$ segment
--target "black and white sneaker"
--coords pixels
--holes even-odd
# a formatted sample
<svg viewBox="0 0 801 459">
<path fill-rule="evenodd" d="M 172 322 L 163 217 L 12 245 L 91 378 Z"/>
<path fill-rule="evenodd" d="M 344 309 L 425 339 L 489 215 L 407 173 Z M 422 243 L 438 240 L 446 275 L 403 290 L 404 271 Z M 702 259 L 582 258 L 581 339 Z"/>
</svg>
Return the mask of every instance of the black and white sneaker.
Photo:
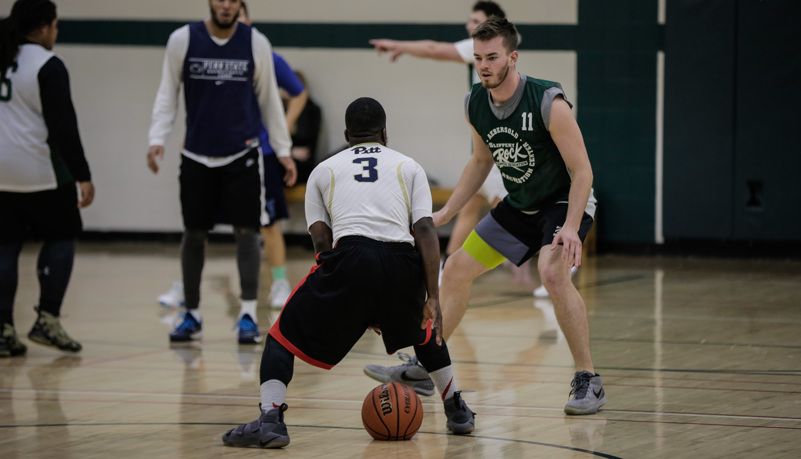
<svg viewBox="0 0 801 459">
<path fill-rule="evenodd" d="M 600 375 L 584 371 L 575 373 L 573 381 L 571 383 L 572 388 L 569 395 L 574 397 L 565 406 L 564 410 L 567 415 L 584 415 L 595 414 L 607 402 Z"/>
<path fill-rule="evenodd" d="M 435 386 L 424 367 L 419 362 L 416 356 L 412 357 L 402 352 L 398 352 L 398 357 L 405 362 L 401 365 L 390 367 L 386 367 L 378 365 L 366 365 L 363 372 L 368 376 L 378 381 L 385 383 L 396 382 L 404 384 L 410 387 L 419 395 L 430 396 L 434 394 Z"/>
</svg>

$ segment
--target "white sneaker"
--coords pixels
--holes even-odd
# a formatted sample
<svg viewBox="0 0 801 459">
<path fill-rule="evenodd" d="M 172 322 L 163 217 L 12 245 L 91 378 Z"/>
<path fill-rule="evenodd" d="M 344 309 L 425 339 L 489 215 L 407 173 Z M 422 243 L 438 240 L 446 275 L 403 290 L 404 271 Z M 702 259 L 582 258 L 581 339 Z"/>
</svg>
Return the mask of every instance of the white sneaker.
<svg viewBox="0 0 801 459">
<path fill-rule="evenodd" d="M 285 305 L 291 293 L 290 285 L 286 279 L 281 279 L 273 282 L 269 296 L 272 307 L 280 309 Z"/>
<path fill-rule="evenodd" d="M 549 294 L 547 290 L 544 286 L 545 285 L 541 285 L 533 291 L 534 297 L 539 298 L 548 298 Z M 578 269 L 576 266 L 572 266 L 570 272 L 571 278 L 575 275 Z"/>
<path fill-rule="evenodd" d="M 549 297 L 549 294 L 547 290 L 544 285 L 540 285 L 540 286 L 536 288 L 533 292 L 533 294 L 535 298 L 545 298 Z"/>
<path fill-rule="evenodd" d="M 182 280 L 178 280 L 173 283 L 173 285 L 169 291 L 163 294 L 158 297 L 158 301 L 162 306 L 167 307 L 176 307 L 184 306 L 184 293 L 183 284 Z"/>
</svg>

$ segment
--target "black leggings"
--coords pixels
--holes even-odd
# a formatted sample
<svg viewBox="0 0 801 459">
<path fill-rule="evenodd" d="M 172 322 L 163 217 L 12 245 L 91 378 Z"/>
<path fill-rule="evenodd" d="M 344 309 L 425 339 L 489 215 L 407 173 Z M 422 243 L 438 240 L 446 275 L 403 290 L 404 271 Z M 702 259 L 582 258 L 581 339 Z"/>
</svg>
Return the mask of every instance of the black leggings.
<svg viewBox="0 0 801 459">
<path fill-rule="evenodd" d="M 433 335 L 425 345 L 415 345 L 414 347 L 415 353 L 419 361 L 429 373 L 439 370 L 447 366 L 451 365 L 451 362 L 447 346 L 445 342 L 440 346 L 437 345 Z"/>
<path fill-rule="evenodd" d="M 293 376 L 294 360 L 294 355 L 281 344 L 268 334 L 262 356 L 260 371 L 260 384 L 273 379 L 278 380 L 288 386 Z"/>
<path fill-rule="evenodd" d="M 37 263 L 37 273 L 40 285 L 40 291 L 39 308 L 57 317 L 60 315 L 60 311 L 73 268 L 75 252 L 75 242 L 71 240 L 65 241 L 45 241 L 40 251 Z M 18 281 L 18 260 L 23 243 L 0 243 L 0 322 L 13 324 L 13 307 Z"/>
</svg>

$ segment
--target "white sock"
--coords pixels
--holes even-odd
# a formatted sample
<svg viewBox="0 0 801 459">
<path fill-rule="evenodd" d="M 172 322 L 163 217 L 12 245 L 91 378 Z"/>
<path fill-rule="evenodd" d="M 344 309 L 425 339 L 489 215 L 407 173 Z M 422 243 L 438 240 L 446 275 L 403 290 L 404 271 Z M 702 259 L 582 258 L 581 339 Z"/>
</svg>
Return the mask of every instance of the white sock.
<svg viewBox="0 0 801 459">
<path fill-rule="evenodd" d="M 451 398 L 458 389 L 454 377 L 452 364 L 430 373 L 429 374 L 441 396 L 443 401 Z"/>
<path fill-rule="evenodd" d="M 279 408 L 285 402 L 287 387 L 284 383 L 278 380 L 273 379 L 262 383 L 260 387 L 261 399 L 261 408 L 264 413 L 275 408 Z"/>
<path fill-rule="evenodd" d="M 244 314 L 249 314 L 252 319 L 253 319 L 254 323 L 257 323 L 256 310 L 257 300 L 241 300 L 241 310 L 239 316 L 240 320 Z"/>
<path fill-rule="evenodd" d="M 194 319 L 198 322 L 202 322 L 202 318 L 198 310 L 196 309 L 188 309 L 187 312 L 188 313 L 192 315 Z"/>
</svg>

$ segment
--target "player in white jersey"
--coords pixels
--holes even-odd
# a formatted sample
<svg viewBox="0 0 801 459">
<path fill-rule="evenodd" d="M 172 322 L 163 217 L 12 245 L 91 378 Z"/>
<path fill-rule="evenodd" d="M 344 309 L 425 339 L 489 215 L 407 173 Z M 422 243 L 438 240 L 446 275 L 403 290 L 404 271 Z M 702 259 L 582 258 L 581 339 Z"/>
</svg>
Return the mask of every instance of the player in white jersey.
<svg viewBox="0 0 801 459">
<path fill-rule="evenodd" d="M 43 241 L 36 264 L 40 290 L 38 317 L 28 337 L 32 341 L 67 352 L 80 352 L 81 344 L 67 335 L 60 323 L 60 311 L 71 274 L 75 255 L 75 241 L 83 226 L 79 210 L 90 205 L 94 197 L 94 187 L 79 135 L 75 111 L 71 100 L 68 74 L 65 64 L 51 51 L 58 35 L 56 5 L 49 0 L 16 0 L 9 16 L 0 21 L 0 223 L 0 357 L 23 355 L 27 348 L 17 337 L 13 319 L 13 308 L 17 286 L 19 255 L 25 241 L 32 238 Z"/>
<path fill-rule="evenodd" d="M 432 218 L 430 189 L 423 169 L 411 158 L 386 147 L 386 116 L 380 104 L 372 98 L 360 98 L 350 104 L 346 112 L 346 139 L 351 146 L 323 162 L 314 169 L 307 184 L 306 201 L 307 224 L 317 253 L 317 264 L 296 288 L 270 331 L 261 361 L 261 413 L 257 420 L 230 430 L 223 435 L 224 444 L 230 446 L 277 448 L 289 444 L 289 436 L 283 418 L 288 383 L 292 377 L 295 357 L 320 368 L 329 369 L 341 361 L 368 328 L 379 330 L 388 354 L 411 345 L 442 395 L 446 419 L 446 428 L 456 434 L 467 434 L 474 430 L 474 415 L 462 399 L 456 385 L 446 344 L 439 336 L 442 325 L 439 307 L 437 281 L 439 245 Z"/>
<path fill-rule="evenodd" d="M 320 164 L 311 176 L 307 185 L 306 204 L 307 221 L 321 221 L 333 228 L 333 239 L 335 243 L 344 236 L 356 235 L 387 242 L 413 242 L 415 238 L 410 233 L 410 223 L 431 215 L 432 200 L 425 173 L 421 167 L 411 158 L 378 143 L 363 143 L 348 149 L 342 154 L 335 155 Z M 347 179 L 337 181 L 340 176 Z"/>
</svg>

